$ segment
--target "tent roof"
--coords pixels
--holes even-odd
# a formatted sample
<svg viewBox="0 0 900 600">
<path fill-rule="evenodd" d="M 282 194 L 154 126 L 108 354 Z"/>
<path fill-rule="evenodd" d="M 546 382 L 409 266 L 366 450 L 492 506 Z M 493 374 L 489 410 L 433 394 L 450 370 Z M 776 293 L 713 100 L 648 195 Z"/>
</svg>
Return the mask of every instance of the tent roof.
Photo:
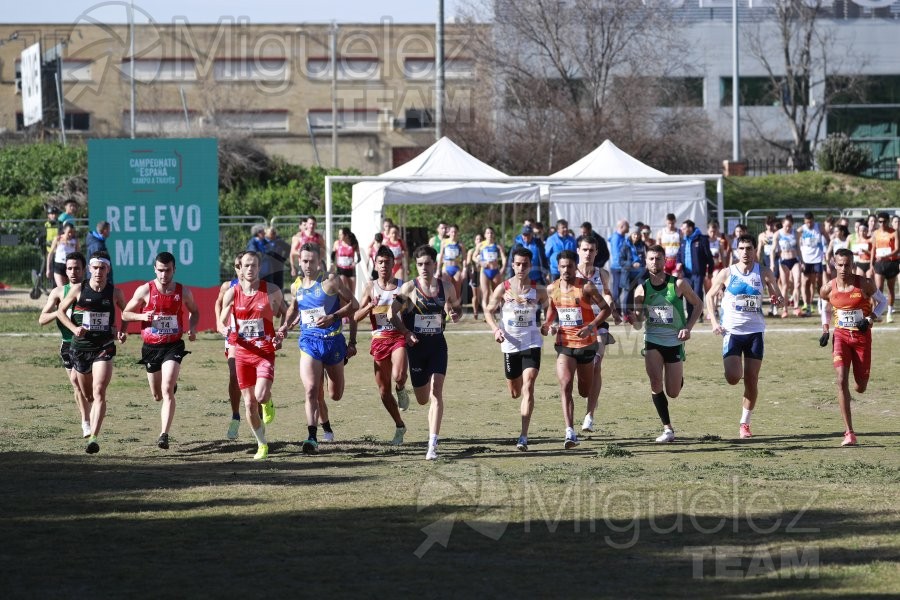
<svg viewBox="0 0 900 600">
<path fill-rule="evenodd" d="M 443 137 L 413 159 L 381 175 L 385 177 L 448 177 L 457 176 L 471 178 L 483 177 L 487 178 L 506 177 L 504 173 L 490 166 L 471 155 L 457 145 L 447 137 Z"/>
<path fill-rule="evenodd" d="M 610 140 L 606 140 L 598 147 L 590 153 L 571 165 L 554 174 L 553 177 L 564 177 L 573 179 L 595 177 L 593 178 L 606 177 L 617 179 L 666 176 L 666 174 L 643 163 L 616 147 Z"/>
</svg>

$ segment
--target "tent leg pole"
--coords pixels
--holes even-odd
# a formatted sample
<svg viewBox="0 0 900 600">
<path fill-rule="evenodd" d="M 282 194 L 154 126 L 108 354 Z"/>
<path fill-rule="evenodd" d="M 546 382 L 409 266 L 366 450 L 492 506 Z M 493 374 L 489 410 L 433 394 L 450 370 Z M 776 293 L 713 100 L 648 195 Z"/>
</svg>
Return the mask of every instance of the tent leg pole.
<svg viewBox="0 0 900 600">
<path fill-rule="evenodd" d="M 725 227 L 724 214 L 724 178 L 720 176 L 717 180 L 717 217 L 720 224 L 723 228 Z"/>
</svg>

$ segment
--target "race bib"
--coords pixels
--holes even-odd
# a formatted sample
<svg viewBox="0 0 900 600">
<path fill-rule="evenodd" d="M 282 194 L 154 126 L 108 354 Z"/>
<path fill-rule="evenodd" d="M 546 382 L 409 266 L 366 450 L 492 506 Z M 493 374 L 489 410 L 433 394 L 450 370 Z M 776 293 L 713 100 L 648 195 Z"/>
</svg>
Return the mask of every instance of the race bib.
<svg viewBox="0 0 900 600">
<path fill-rule="evenodd" d="M 402 247 L 398 245 L 399 246 L 389 246 L 390 250 L 395 258 L 399 258 L 402 252 Z"/>
<path fill-rule="evenodd" d="M 343 268 L 349 268 L 353 266 L 353 256 L 338 256 L 336 262 L 337 266 Z"/>
<path fill-rule="evenodd" d="M 559 321 L 561 326 L 574 327 L 579 327 L 583 325 L 581 309 L 578 307 L 563 307 L 558 309 Z"/>
<path fill-rule="evenodd" d="M 535 324 L 535 308 L 531 306 L 517 306 L 508 304 L 503 306 L 503 317 L 505 324 L 509 327 L 519 328 L 530 327 Z"/>
<path fill-rule="evenodd" d="M 649 323 L 659 325 L 672 324 L 674 321 L 674 307 L 670 305 L 663 305 L 659 306 L 647 306 L 647 315 Z"/>
<path fill-rule="evenodd" d="M 843 310 L 839 309 L 836 311 L 837 323 L 837 327 L 854 328 L 858 327 L 864 317 L 862 310 L 858 309 L 854 310 Z"/>
<path fill-rule="evenodd" d="M 762 300 L 760 296 L 756 295 L 738 295 L 734 297 L 733 306 L 734 310 L 738 312 L 761 312 L 762 308 Z"/>
<path fill-rule="evenodd" d="M 852 245 L 852 251 L 855 253 L 864 253 L 868 252 L 869 248 L 869 243 L 856 243 Z"/>
<path fill-rule="evenodd" d="M 455 260 L 459 256 L 460 252 L 458 247 L 448 246 L 444 250 L 444 256 L 445 260 Z"/>
<path fill-rule="evenodd" d="M 175 334 L 179 333 L 178 322 L 177 316 L 173 315 L 167 315 L 153 314 L 151 322 L 151 332 L 157 334 Z"/>
<path fill-rule="evenodd" d="M 375 319 L 376 328 L 382 330 L 394 330 L 395 328 L 391 322 L 388 313 L 389 306 L 377 306 L 372 309 L 372 313 Z"/>
<path fill-rule="evenodd" d="M 88 331 L 110 331 L 110 326 L 109 325 L 110 313 L 106 312 L 95 312 L 83 311 L 82 328 Z"/>
<path fill-rule="evenodd" d="M 437 314 L 416 314 L 414 320 L 414 333 L 431 334 L 441 333 L 441 315 Z"/>
<path fill-rule="evenodd" d="M 300 311 L 301 315 L 301 323 L 305 326 L 314 326 L 318 318 L 327 316 L 326 315 L 324 307 L 317 307 L 309 309 L 303 309 Z"/>
<path fill-rule="evenodd" d="M 251 319 L 245 320 L 237 319 L 237 333 L 240 338 L 247 339 L 251 339 L 264 337 L 265 333 L 264 328 L 264 320 L 260 318 L 261 319 Z"/>
<path fill-rule="evenodd" d="M 499 253 L 495 250 L 483 250 L 483 260 L 486 262 L 495 262 L 499 260 Z"/>
<path fill-rule="evenodd" d="M 892 252 L 890 247 L 880 247 L 876 249 L 875 254 L 876 258 L 883 258 L 889 256 Z"/>
<path fill-rule="evenodd" d="M 794 244 L 792 239 L 784 238 L 779 238 L 779 244 L 780 248 L 784 251 L 788 251 L 792 249 Z"/>
<path fill-rule="evenodd" d="M 804 237 L 801 241 L 803 246 L 809 248 L 815 248 L 818 244 L 818 239 L 814 237 Z"/>
</svg>

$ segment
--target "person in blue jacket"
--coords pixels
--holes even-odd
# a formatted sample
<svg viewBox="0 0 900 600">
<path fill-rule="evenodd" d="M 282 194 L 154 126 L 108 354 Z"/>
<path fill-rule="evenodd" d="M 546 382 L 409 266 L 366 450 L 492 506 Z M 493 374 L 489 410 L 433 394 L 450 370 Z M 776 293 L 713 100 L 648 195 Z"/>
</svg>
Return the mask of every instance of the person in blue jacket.
<svg viewBox="0 0 900 600">
<path fill-rule="evenodd" d="M 548 260 L 550 271 L 550 282 L 554 281 L 560 277 L 558 262 L 558 257 L 559 253 L 565 250 L 570 250 L 574 252 L 576 249 L 576 240 L 574 235 L 569 231 L 568 222 L 564 219 L 559 219 L 556 224 L 556 232 L 547 239 L 545 246 L 545 253 Z"/>
<path fill-rule="evenodd" d="M 541 283 L 546 283 L 545 276 L 549 271 L 549 266 L 546 255 L 543 242 L 535 236 L 532 229 L 529 225 L 524 225 L 521 231 L 521 235 L 517 237 L 515 242 L 510 250 L 508 259 L 506 263 L 508 276 L 512 276 L 510 271 L 513 257 L 514 250 L 519 247 L 524 247 L 530 250 L 533 256 L 533 262 L 529 277 L 532 282 Z"/>
</svg>

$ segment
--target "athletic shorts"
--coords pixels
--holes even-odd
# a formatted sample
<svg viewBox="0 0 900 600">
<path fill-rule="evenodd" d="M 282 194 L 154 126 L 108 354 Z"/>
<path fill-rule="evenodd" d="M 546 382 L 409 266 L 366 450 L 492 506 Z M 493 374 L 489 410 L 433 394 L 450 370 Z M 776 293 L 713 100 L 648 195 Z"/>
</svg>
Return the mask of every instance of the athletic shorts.
<svg viewBox="0 0 900 600">
<path fill-rule="evenodd" d="M 420 337 L 418 343 L 408 348 L 407 352 L 410 372 L 410 379 L 413 387 L 417 388 L 428 384 L 432 375 L 437 374 L 446 375 L 448 360 L 448 349 L 444 335 L 430 335 Z"/>
<path fill-rule="evenodd" d="M 580 348 L 572 348 L 559 345 L 555 345 L 554 347 L 558 355 L 563 355 L 575 358 L 577 364 L 585 364 L 592 363 L 597 352 L 598 345 L 596 342 L 588 346 Z"/>
<path fill-rule="evenodd" d="M 860 269 L 864 272 L 868 272 L 870 268 L 871 264 L 870 262 L 855 262 L 855 266 L 859 269 Z"/>
<path fill-rule="evenodd" d="M 78 372 L 84 374 L 91 373 L 94 362 L 106 362 L 112 360 L 116 353 L 116 348 L 114 344 L 110 345 L 100 350 L 93 351 L 79 350 L 72 348 L 70 352 L 73 368 Z"/>
<path fill-rule="evenodd" d="M 479 288 L 480 281 L 480 277 L 477 272 L 472 274 L 469 278 L 468 283 L 469 287 L 475 289 Z"/>
<path fill-rule="evenodd" d="M 515 380 L 522 376 L 524 370 L 530 368 L 540 370 L 542 350 L 540 346 L 521 351 L 510 353 L 504 353 L 504 368 L 506 380 Z"/>
<path fill-rule="evenodd" d="M 794 258 L 790 259 L 780 259 L 780 265 L 789 271 L 792 270 L 793 266 L 798 263 L 798 259 Z"/>
<path fill-rule="evenodd" d="M 73 363 L 71 355 L 71 343 L 66 341 L 62 341 L 60 346 L 59 353 L 63 365 L 66 370 L 71 370 L 73 367 Z"/>
<path fill-rule="evenodd" d="M 499 272 L 499 269 L 485 268 L 484 267 L 483 271 L 488 280 L 493 280 Z"/>
<path fill-rule="evenodd" d="M 144 343 L 142 347 L 142 354 L 141 359 L 136 363 L 145 365 L 147 373 L 154 373 L 160 371 L 164 362 L 169 361 L 174 361 L 180 364 L 185 356 L 191 353 L 185 350 L 185 345 L 183 339 L 179 341 L 167 344 L 161 344 L 155 345 Z"/>
<path fill-rule="evenodd" d="M 371 342 L 370 353 L 373 357 L 375 361 L 380 362 L 390 358 L 393 352 L 400 348 L 405 348 L 405 336 L 379 336 L 373 337 Z"/>
<path fill-rule="evenodd" d="M 59 263 L 54 261 L 53 264 L 52 272 L 57 275 L 66 276 L 66 263 Z"/>
<path fill-rule="evenodd" d="M 805 263 L 803 266 L 803 274 L 808 275 L 819 274 L 823 272 L 823 263 Z"/>
<path fill-rule="evenodd" d="M 254 387 L 259 379 L 263 379 L 274 380 L 275 368 L 275 355 L 261 355 L 252 353 L 239 348 L 236 353 L 235 360 L 235 369 L 239 388 L 244 389 Z"/>
<path fill-rule="evenodd" d="M 343 276 L 348 277 L 355 277 L 355 268 L 350 268 L 336 267 L 336 273 Z"/>
<path fill-rule="evenodd" d="M 445 266 L 444 269 L 447 274 L 451 277 L 453 277 L 458 273 L 460 269 L 458 266 L 453 265 L 451 266 Z"/>
<path fill-rule="evenodd" d="M 679 344 L 675 346 L 665 346 L 645 341 L 644 353 L 653 350 L 658 351 L 662 356 L 665 363 L 669 364 L 682 362 L 683 358 L 684 348 L 684 344 Z"/>
<path fill-rule="evenodd" d="M 299 341 L 299 347 L 300 351 L 325 365 L 330 366 L 343 362 L 347 353 L 347 348 L 344 336 L 340 334 L 326 337 L 320 337 L 301 333 Z"/>
<path fill-rule="evenodd" d="M 862 334 L 856 331 L 839 327 L 834 329 L 833 342 L 833 362 L 835 367 L 844 366 L 848 367 L 852 366 L 854 377 L 857 381 L 865 381 L 869 378 L 871 363 L 871 342 L 872 338 L 870 330 Z"/>
<path fill-rule="evenodd" d="M 877 274 L 882 276 L 887 279 L 892 279 L 898 276 L 900 272 L 900 261 L 875 261 L 874 266 L 874 272 Z"/>
<path fill-rule="evenodd" d="M 664 271 L 668 274 L 674 274 L 677 266 L 677 261 L 676 257 L 667 257 L 665 261 L 664 267 Z"/>
<path fill-rule="evenodd" d="M 723 340 L 723 357 L 734 356 L 742 356 L 753 359 L 762 360 L 764 353 L 764 336 L 762 332 L 746 334 L 736 334 L 726 333 Z"/>
</svg>

